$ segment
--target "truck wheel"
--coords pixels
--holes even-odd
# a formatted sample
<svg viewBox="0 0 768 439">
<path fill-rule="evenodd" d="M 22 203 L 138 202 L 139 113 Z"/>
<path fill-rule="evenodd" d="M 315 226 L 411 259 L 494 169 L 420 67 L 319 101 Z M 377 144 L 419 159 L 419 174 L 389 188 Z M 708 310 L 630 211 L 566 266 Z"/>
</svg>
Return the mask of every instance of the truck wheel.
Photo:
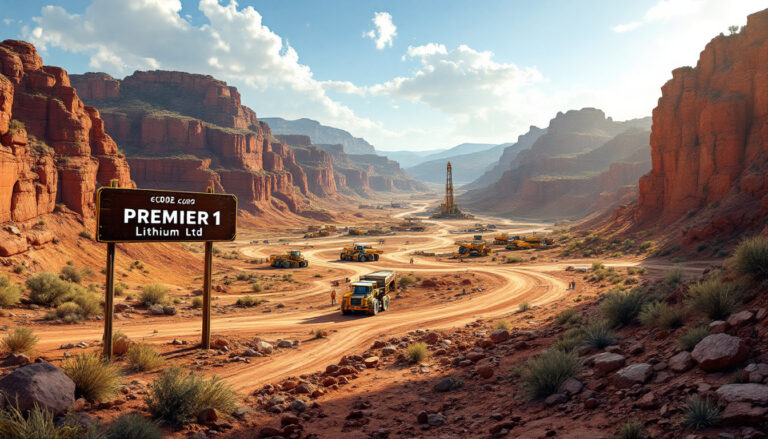
<svg viewBox="0 0 768 439">
<path fill-rule="evenodd" d="M 375 255 L 374 256 L 374 261 L 378 261 L 379 259 L 379 255 L 377 254 Z"/>
<path fill-rule="evenodd" d="M 465 247 L 459 247 L 459 252 L 460 254 L 464 254 L 467 253 L 467 248 Z"/>
<path fill-rule="evenodd" d="M 346 254 L 342 253 L 340 255 L 340 260 L 344 261 L 345 259 L 346 261 Z"/>
<path fill-rule="evenodd" d="M 298 263 L 295 262 L 291 262 L 290 264 L 290 268 L 298 268 Z"/>
<path fill-rule="evenodd" d="M 306 261 L 304 261 L 300 263 L 300 267 L 304 268 L 308 266 L 308 262 Z"/>
<path fill-rule="evenodd" d="M 347 310 L 342 309 L 342 314 L 344 315 L 348 315 L 351 313 Z"/>
<path fill-rule="evenodd" d="M 282 266 L 282 268 L 288 268 L 290 267 L 290 263 L 287 261 L 283 261 Z"/>
<path fill-rule="evenodd" d="M 383 302 L 383 311 L 384 311 L 388 310 L 389 300 L 387 297 Z"/>
<path fill-rule="evenodd" d="M 365 255 L 361 254 L 357 256 L 359 257 L 357 258 L 359 262 L 366 262 L 366 258 Z"/>
<path fill-rule="evenodd" d="M 379 311 L 379 303 L 378 301 L 374 301 L 372 308 L 372 315 L 377 315 Z"/>
</svg>

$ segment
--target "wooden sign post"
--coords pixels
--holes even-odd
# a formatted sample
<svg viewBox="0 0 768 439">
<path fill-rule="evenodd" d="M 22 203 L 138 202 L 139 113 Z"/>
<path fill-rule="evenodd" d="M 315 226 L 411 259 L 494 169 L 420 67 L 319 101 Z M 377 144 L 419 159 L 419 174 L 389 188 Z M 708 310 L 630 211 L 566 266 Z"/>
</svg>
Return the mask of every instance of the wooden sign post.
<svg viewBox="0 0 768 439">
<path fill-rule="evenodd" d="M 114 275 L 115 243 L 120 242 L 204 242 L 205 250 L 203 286 L 203 318 L 201 347 L 209 350 L 211 334 L 211 297 L 213 242 L 234 241 L 236 234 L 237 200 L 233 194 L 213 194 L 213 187 L 207 187 L 207 193 L 128 189 L 117 188 L 117 181 L 113 180 L 110 187 L 101 187 L 97 193 L 96 241 L 107 243 L 106 292 L 105 303 L 104 356 L 111 361 L 113 353 Z"/>
</svg>

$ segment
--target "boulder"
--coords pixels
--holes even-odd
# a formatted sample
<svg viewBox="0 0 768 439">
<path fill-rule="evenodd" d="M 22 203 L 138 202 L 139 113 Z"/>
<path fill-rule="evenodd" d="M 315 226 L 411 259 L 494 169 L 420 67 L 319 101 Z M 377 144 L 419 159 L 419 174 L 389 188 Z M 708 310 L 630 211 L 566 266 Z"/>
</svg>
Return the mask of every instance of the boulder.
<svg viewBox="0 0 768 439">
<path fill-rule="evenodd" d="M 768 410 L 764 407 L 758 407 L 746 402 L 734 402 L 728 404 L 723 411 L 721 416 L 724 423 L 730 425 L 735 425 L 739 426 L 746 425 L 757 425 L 764 421 Z"/>
<path fill-rule="evenodd" d="M 635 384 L 644 384 L 653 374 L 653 367 L 647 363 L 640 363 L 627 366 L 619 370 L 614 376 L 613 381 L 617 388 L 622 388 L 629 387 Z"/>
<path fill-rule="evenodd" d="M 748 354 L 748 350 L 746 346 L 740 338 L 722 333 L 710 335 L 706 337 L 696 345 L 691 355 L 694 361 L 704 370 L 708 372 L 712 372 L 727 369 L 736 366 L 745 360 Z"/>
<path fill-rule="evenodd" d="M 730 315 L 727 320 L 728 325 L 735 328 L 738 328 L 747 324 L 751 322 L 754 318 L 754 314 L 749 311 L 745 310 Z"/>
<path fill-rule="evenodd" d="M 30 410 L 36 405 L 49 411 L 56 416 L 62 414 L 75 405 L 75 384 L 62 370 L 47 362 L 29 364 L 19 368 L 0 380 L 0 393 L 4 399 L 6 404 L 10 403 L 15 405 L 18 400 L 18 408 L 23 411 Z"/>
<path fill-rule="evenodd" d="M 494 343 L 498 344 L 503 342 L 509 339 L 510 335 L 508 331 L 504 329 L 497 329 L 492 332 L 490 337 L 493 342 Z"/>
<path fill-rule="evenodd" d="M 712 322 L 708 325 L 708 331 L 710 334 L 714 334 L 725 333 L 728 328 L 728 323 L 725 321 L 721 320 L 717 320 Z"/>
<path fill-rule="evenodd" d="M 670 358 L 668 363 L 670 370 L 681 373 L 687 371 L 692 367 L 693 363 L 692 357 L 690 353 L 686 351 L 682 351 Z"/>
<path fill-rule="evenodd" d="M 723 403 L 742 402 L 764 406 L 768 404 L 768 385 L 752 383 L 746 383 L 744 384 L 726 384 L 717 389 L 715 393 L 718 399 Z"/>
<path fill-rule="evenodd" d="M 257 341 L 254 346 L 257 351 L 264 354 L 270 354 L 274 351 L 272 345 L 266 342 L 262 341 Z"/>
<path fill-rule="evenodd" d="M 575 395 L 581 392 L 584 386 L 580 381 L 574 378 L 569 378 L 560 385 L 560 391 L 561 391 L 569 395 Z"/>
<path fill-rule="evenodd" d="M 364 360 L 364 364 L 366 368 L 374 368 L 378 365 L 379 361 L 379 357 L 375 356 L 370 356 L 372 357 L 369 357 Z"/>
<path fill-rule="evenodd" d="M 626 359 L 623 355 L 613 353 L 604 352 L 593 356 L 590 360 L 597 374 L 601 376 L 605 376 L 612 372 L 617 370 L 624 366 Z"/>
</svg>

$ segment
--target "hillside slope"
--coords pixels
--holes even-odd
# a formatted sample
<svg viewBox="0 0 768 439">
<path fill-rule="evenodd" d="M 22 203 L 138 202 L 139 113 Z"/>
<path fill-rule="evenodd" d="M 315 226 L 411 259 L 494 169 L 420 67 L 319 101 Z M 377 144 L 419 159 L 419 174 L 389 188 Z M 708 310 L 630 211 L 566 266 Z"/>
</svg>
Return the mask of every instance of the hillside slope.
<svg viewBox="0 0 768 439">
<path fill-rule="evenodd" d="M 447 162 L 452 162 L 454 183 L 459 184 L 471 181 L 483 173 L 490 167 L 496 164 L 504 151 L 511 144 L 500 144 L 487 149 L 454 155 L 446 155 L 442 154 L 442 157 L 429 160 L 412 167 L 406 169 L 413 177 L 424 181 L 436 183 L 443 183 L 445 180 L 445 171 Z"/>
<path fill-rule="evenodd" d="M 270 126 L 273 134 L 278 135 L 288 135 L 292 134 L 309 136 L 316 144 L 340 144 L 344 145 L 346 151 L 351 154 L 375 154 L 376 152 L 373 146 L 364 139 L 355 137 L 345 130 L 320 124 L 320 123 L 314 120 L 305 118 L 294 120 L 288 120 L 277 117 L 262 118 L 262 120 Z"/>
<path fill-rule="evenodd" d="M 517 142 L 506 147 L 498 161 L 491 168 L 487 170 L 479 177 L 470 183 L 464 186 L 464 189 L 472 189 L 485 187 L 494 183 L 500 179 L 505 172 L 512 167 L 512 164 L 519 152 L 530 148 L 533 144 L 547 130 L 533 126 L 524 134 L 519 136 Z"/>
</svg>

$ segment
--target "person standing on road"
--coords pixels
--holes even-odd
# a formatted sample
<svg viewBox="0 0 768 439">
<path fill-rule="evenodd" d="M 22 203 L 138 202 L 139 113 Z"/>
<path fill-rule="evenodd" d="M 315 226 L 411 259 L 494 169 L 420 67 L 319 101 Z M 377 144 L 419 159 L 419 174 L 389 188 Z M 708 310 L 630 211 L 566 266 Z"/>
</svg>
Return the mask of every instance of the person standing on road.
<svg viewBox="0 0 768 439">
<path fill-rule="evenodd" d="M 412 256 L 410 259 L 410 264 L 413 265 L 414 263 L 414 259 Z"/>
<path fill-rule="evenodd" d="M 331 293 L 331 305 L 335 305 L 336 303 L 336 292 L 334 288 Z"/>
</svg>

